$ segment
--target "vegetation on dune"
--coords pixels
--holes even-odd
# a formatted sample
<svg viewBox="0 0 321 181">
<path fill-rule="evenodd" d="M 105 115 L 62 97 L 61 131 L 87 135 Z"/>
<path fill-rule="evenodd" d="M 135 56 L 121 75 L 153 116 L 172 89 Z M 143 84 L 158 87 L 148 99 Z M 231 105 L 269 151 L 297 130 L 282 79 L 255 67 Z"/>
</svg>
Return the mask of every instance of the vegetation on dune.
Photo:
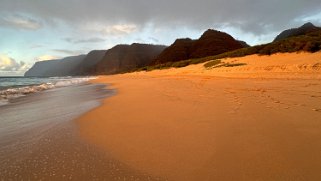
<svg viewBox="0 0 321 181">
<path fill-rule="evenodd" d="M 286 39 L 271 43 L 247 48 L 240 49 L 215 56 L 205 58 L 204 61 L 205 62 L 209 59 L 215 60 L 218 59 L 226 58 L 241 57 L 249 55 L 257 54 L 262 55 L 270 55 L 278 53 L 283 53 L 304 52 L 308 52 L 313 53 L 321 50 L 321 31 L 316 31 L 318 32 L 313 32 L 306 35 L 303 35 Z M 203 66 L 208 67 L 209 66 L 210 62 L 206 64 Z"/>
<path fill-rule="evenodd" d="M 229 63 L 223 62 L 219 59 L 217 59 L 212 61 L 211 61 L 204 65 L 205 67 L 209 69 L 213 68 L 226 67 L 233 67 L 246 65 L 246 63 L 232 63 L 234 62 Z"/>
<path fill-rule="evenodd" d="M 216 60 L 211 61 L 207 63 L 205 67 L 208 68 L 219 66 L 221 63 L 222 65 L 222 61 L 220 59 L 216 59 Z"/>
</svg>

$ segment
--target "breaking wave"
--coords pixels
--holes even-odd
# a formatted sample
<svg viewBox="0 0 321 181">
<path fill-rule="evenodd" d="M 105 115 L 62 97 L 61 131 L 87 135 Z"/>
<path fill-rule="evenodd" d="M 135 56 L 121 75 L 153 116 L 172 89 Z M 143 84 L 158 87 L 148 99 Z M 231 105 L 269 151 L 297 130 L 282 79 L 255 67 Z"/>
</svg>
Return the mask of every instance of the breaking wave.
<svg viewBox="0 0 321 181">
<path fill-rule="evenodd" d="M 75 78 L 68 77 L 64 78 L 55 77 L 51 77 L 50 79 L 49 77 L 50 82 L 37 85 L 32 85 L 19 87 L 15 87 L 2 90 L 0 90 L 0 106 L 3 105 L 7 104 L 10 99 L 12 99 L 20 97 L 33 93 L 55 88 L 64 87 L 72 85 L 75 85 L 87 82 L 93 79 L 95 79 L 95 77 Z"/>
</svg>

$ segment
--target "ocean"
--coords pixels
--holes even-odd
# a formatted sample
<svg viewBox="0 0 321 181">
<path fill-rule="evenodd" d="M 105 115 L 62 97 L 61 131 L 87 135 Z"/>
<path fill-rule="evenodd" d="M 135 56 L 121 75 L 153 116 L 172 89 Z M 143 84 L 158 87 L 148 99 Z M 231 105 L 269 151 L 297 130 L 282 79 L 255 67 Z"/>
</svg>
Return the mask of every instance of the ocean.
<svg viewBox="0 0 321 181">
<path fill-rule="evenodd" d="M 8 103 L 13 99 L 24 96 L 34 93 L 50 89 L 80 84 L 88 81 L 92 79 L 94 79 L 94 77 L 0 77 L 0 106 Z"/>
<path fill-rule="evenodd" d="M 106 89 L 106 85 L 94 84 L 87 83 L 94 77 L 56 77 L 44 78 L 4 77 L 0 77 L 0 91 L 2 105 L 0 107 L 0 180 L 102 180 L 113 180 L 118 175 L 138 178 L 142 177 L 119 163 L 101 152 L 92 145 L 90 145 L 81 139 L 78 133 L 77 124 L 73 120 L 100 105 L 102 99 L 114 94 L 113 90 Z"/>
<path fill-rule="evenodd" d="M 0 107 L 0 180 L 121 180 L 154 180 L 147 175 L 130 168 L 99 149 L 83 140 L 79 133 L 76 118 L 97 107 L 101 104 L 102 99 L 115 94 L 115 90 L 107 89 L 106 85 L 87 83 L 94 77 L 54 77 L 46 78 L 0 77 L 0 92 L 2 105 Z"/>
<path fill-rule="evenodd" d="M 105 85 L 89 84 L 88 81 L 94 78 L 92 77 L 62 77 L 40 78 L 8 77 L 2 77 L 0 80 L 0 94 L 1 98 L 0 113 L 0 145 L 4 138 L 4 137 L 28 131 L 36 127 L 48 127 L 72 120 L 83 113 L 100 105 L 100 100 L 112 92 L 110 90 L 105 89 Z"/>
</svg>

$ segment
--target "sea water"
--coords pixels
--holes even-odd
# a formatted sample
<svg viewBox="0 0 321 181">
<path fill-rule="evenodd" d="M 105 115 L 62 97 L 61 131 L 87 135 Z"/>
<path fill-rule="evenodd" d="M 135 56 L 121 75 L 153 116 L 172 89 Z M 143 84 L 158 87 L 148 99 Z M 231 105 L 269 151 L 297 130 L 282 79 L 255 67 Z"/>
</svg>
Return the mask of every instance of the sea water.
<svg viewBox="0 0 321 181">
<path fill-rule="evenodd" d="M 42 78 L 2 77 L 0 80 L 0 92 L 2 104 L 0 107 L 0 180 L 160 180 L 154 179 L 147 174 L 139 172 L 137 170 L 130 168 L 107 153 L 103 152 L 99 149 L 83 140 L 79 134 L 78 126 L 75 119 L 85 113 L 99 106 L 104 98 L 114 95 L 114 90 L 106 89 L 106 85 L 87 83 L 93 77 L 60 77 Z"/>
<path fill-rule="evenodd" d="M 42 91 L 59 87 L 63 87 L 73 85 L 80 84 L 88 81 L 95 78 L 96 77 L 0 77 L 0 106 L 9 103 L 12 99 L 16 98 L 30 94 Z"/>
</svg>

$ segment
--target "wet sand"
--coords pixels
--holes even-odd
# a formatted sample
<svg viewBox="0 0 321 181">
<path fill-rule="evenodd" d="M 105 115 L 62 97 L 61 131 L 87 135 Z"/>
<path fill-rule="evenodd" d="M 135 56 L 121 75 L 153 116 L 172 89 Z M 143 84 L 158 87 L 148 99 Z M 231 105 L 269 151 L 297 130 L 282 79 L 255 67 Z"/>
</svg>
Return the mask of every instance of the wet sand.
<svg viewBox="0 0 321 181">
<path fill-rule="evenodd" d="M 0 107 L 0 180 L 135 180 L 139 179 L 148 180 L 155 180 L 157 179 L 138 171 L 111 157 L 107 152 L 103 152 L 79 138 L 78 126 L 72 120 L 100 104 L 99 99 L 110 96 L 113 94 L 110 90 L 105 90 L 103 85 L 78 85 L 41 92 L 15 100 L 10 104 Z"/>
<path fill-rule="evenodd" d="M 82 138 L 128 166 L 145 173 L 170 180 L 321 180 L 321 103 L 321 87 L 320 70 L 303 70 L 299 74 L 297 70 L 288 71 L 289 69 L 280 72 L 279 68 L 264 70 L 247 65 L 250 72 L 236 73 L 241 67 L 224 70 L 205 70 L 197 65 L 180 69 L 176 69 L 101 77 L 95 82 L 111 84 L 113 88 L 117 90 L 117 95 L 103 101 L 103 105 L 86 114 L 77 120 Z M 319 61 L 310 63 L 306 60 L 301 62 L 310 68 Z M 220 71 L 226 72 L 221 75 Z"/>
</svg>

